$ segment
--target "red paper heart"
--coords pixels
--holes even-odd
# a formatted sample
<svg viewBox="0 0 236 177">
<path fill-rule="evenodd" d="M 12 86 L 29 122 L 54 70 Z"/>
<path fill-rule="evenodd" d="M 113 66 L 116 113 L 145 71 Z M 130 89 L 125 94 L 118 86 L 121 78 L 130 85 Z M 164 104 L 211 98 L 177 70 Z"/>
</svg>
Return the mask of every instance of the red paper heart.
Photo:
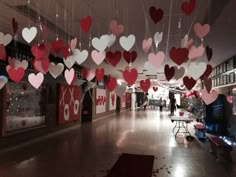
<svg viewBox="0 0 236 177">
<path fill-rule="evenodd" d="M 153 87 L 154 92 L 156 92 L 158 89 L 158 87 Z"/>
<path fill-rule="evenodd" d="M 148 91 L 151 85 L 150 79 L 146 79 L 145 81 L 143 80 L 140 81 L 140 85 L 141 89 L 145 92 L 149 92 Z"/>
<path fill-rule="evenodd" d="M 66 60 L 68 56 L 69 52 L 70 45 L 69 47 L 68 43 L 67 45 L 63 47 L 63 58 Z"/>
<path fill-rule="evenodd" d="M 134 68 L 130 70 L 128 69 L 126 69 L 123 73 L 123 77 L 125 81 L 126 81 L 129 86 L 132 86 L 135 82 L 137 80 L 138 74 L 137 70 Z"/>
<path fill-rule="evenodd" d="M 77 77 L 76 73 L 74 73 L 74 76 L 72 81 L 70 85 L 74 85 L 72 84 L 76 81 Z"/>
<path fill-rule="evenodd" d="M 102 81 L 104 74 L 104 68 L 100 68 L 102 69 L 96 69 L 95 74 L 97 81 L 100 82 Z"/>
<path fill-rule="evenodd" d="M 151 9 L 149 10 L 151 18 L 156 25 L 162 18 L 164 13 L 162 9 L 157 9 L 153 6 L 149 8 Z"/>
<path fill-rule="evenodd" d="M 180 65 L 185 61 L 186 61 L 186 60 L 188 56 L 189 52 L 187 48 L 177 48 L 177 50 L 174 46 L 170 51 L 170 55 L 169 53 L 171 59 L 177 64 Z"/>
<path fill-rule="evenodd" d="M 115 36 L 119 36 L 124 30 L 124 26 L 120 24 L 118 25 L 117 21 L 116 20 L 112 20 L 110 23 L 110 27 L 111 31 Z"/>
<path fill-rule="evenodd" d="M 2 44 L 0 44 L 0 60 L 6 61 L 6 53 L 5 46 Z"/>
<path fill-rule="evenodd" d="M 191 0 L 188 2 L 183 2 L 181 6 L 182 11 L 187 15 L 191 15 L 191 14 L 195 8 L 196 4 L 196 0 Z"/>
<path fill-rule="evenodd" d="M 135 51 L 130 52 L 128 51 L 124 51 L 123 54 L 124 58 L 128 64 L 132 63 L 136 60 L 137 54 L 137 52 Z"/>
<path fill-rule="evenodd" d="M 175 68 L 173 67 L 169 67 L 169 65 L 165 65 L 164 70 L 165 75 L 167 80 L 168 81 L 172 79 L 175 73 Z"/>
<path fill-rule="evenodd" d="M 87 69 L 85 68 L 84 67 L 81 71 L 81 76 L 82 78 L 86 78 L 87 73 Z"/>
<path fill-rule="evenodd" d="M 44 43 L 41 43 L 37 46 L 33 46 L 31 47 L 31 51 L 34 57 L 38 60 L 42 58 L 46 53 L 47 52 L 46 47 Z"/>
<path fill-rule="evenodd" d="M 116 78 L 112 78 L 109 76 L 108 76 L 105 83 L 108 90 L 111 92 L 114 90 L 117 85 L 117 81 Z"/>
<path fill-rule="evenodd" d="M 213 53 L 212 48 L 211 48 L 208 46 L 206 46 L 206 55 L 209 62 L 212 58 Z"/>
<path fill-rule="evenodd" d="M 208 64 L 206 70 L 205 71 L 200 78 L 201 80 L 205 80 L 204 79 L 209 77 L 212 72 L 213 69 L 211 65 Z"/>
<path fill-rule="evenodd" d="M 24 68 L 20 67 L 18 68 L 9 68 L 7 72 L 8 72 L 9 78 L 15 82 L 18 83 L 21 81 L 24 76 L 25 72 Z"/>
<path fill-rule="evenodd" d="M 91 16 L 87 16 L 87 17 L 80 20 L 80 24 L 82 31 L 87 33 L 89 31 L 91 24 L 92 20 Z"/>
<path fill-rule="evenodd" d="M 206 77 L 204 80 L 204 84 L 206 89 L 208 92 L 209 94 L 212 88 L 212 79 L 210 78 L 207 79 Z"/>
<path fill-rule="evenodd" d="M 49 64 L 50 60 L 49 60 L 48 56 L 44 56 L 46 57 L 39 59 L 41 60 L 34 59 L 33 62 L 33 66 L 36 71 L 41 72 L 44 74 L 46 74 L 48 72 Z"/>
<path fill-rule="evenodd" d="M 18 22 L 14 19 L 16 18 L 12 18 L 12 27 L 14 35 L 17 33 L 18 27 Z"/>
<path fill-rule="evenodd" d="M 183 83 L 188 90 L 190 90 L 195 86 L 196 82 L 193 78 L 190 78 L 186 76 L 183 78 Z"/>
<path fill-rule="evenodd" d="M 63 40 L 60 39 L 52 41 L 51 45 L 52 49 L 54 55 L 57 56 L 63 48 Z"/>
<path fill-rule="evenodd" d="M 106 59 L 108 62 L 109 63 L 113 66 L 116 67 L 116 66 L 119 62 L 121 58 L 121 52 L 119 51 L 115 51 L 117 52 L 113 53 L 110 51 L 106 53 Z"/>
</svg>

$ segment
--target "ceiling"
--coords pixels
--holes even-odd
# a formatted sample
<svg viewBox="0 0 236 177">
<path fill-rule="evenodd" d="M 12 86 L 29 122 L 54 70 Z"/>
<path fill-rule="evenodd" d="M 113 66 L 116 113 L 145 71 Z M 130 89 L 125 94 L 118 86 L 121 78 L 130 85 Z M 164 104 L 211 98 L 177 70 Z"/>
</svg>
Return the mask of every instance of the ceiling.
<svg viewBox="0 0 236 177">
<path fill-rule="evenodd" d="M 39 30 L 39 18 L 49 28 L 49 36 L 47 40 L 51 41 L 56 39 L 57 35 L 66 43 L 70 41 L 73 37 L 77 37 L 82 49 L 86 49 L 90 51 L 94 49 L 91 45 L 91 39 L 95 37 L 99 37 L 104 34 L 110 34 L 109 26 L 111 19 L 116 19 L 119 23 L 124 25 L 124 31 L 122 35 L 128 36 L 130 34 L 134 34 L 136 38 L 136 42 L 132 50 L 137 51 L 138 56 L 132 67 L 137 68 L 139 75 L 138 80 L 144 79 L 148 77 L 161 80 L 165 85 L 169 84 L 165 80 L 163 73 L 164 64 L 175 65 L 169 57 L 169 50 L 173 47 L 180 47 L 181 41 L 185 34 L 189 33 L 189 37 L 193 39 L 196 46 L 201 45 L 201 40 L 193 33 L 193 24 L 198 23 L 204 24 L 207 23 L 211 25 L 211 32 L 204 38 L 203 45 L 209 45 L 213 50 L 213 58 L 210 63 L 213 67 L 227 59 L 235 54 L 236 44 L 236 37 L 235 33 L 236 29 L 236 14 L 235 10 L 236 4 L 236 0 L 226 0 L 222 1 L 210 0 L 197 0 L 195 9 L 191 16 L 186 16 L 181 10 L 181 5 L 185 0 L 150 0 L 146 1 L 140 0 L 52 0 L 1 0 L 0 5 L 0 31 L 4 33 L 11 33 L 12 30 L 11 23 L 12 18 L 15 17 L 19 24 L 17 40 L 24 42 L 21 36 L 21 31 L 24 27 L 31 26 L 36 26 Z M 122 78 L 122 72 L 128 64 L 123 59 L 115 68 L 105 62 L 98 66 L 92 61 L 90 56 L 82 65 L 89 68 L 99 67 L 104 67 L 106 73 L 118 78 Z M 147 60 L 148 53 L 159 51 L 163 51 L 166 55 L 165 61 L 154 71 L 145 71 L 144 65 Z M 147 54 L 143 52 L 142 47 L 143 40 L 153 36 L 157 32 L 163 32 L 163 39 L 157 49 L 154 44 Z M 159 23 L 154 24 L 149 15 L 149 8 L 152 6 L 163 9 L 164 13 L 163 19 Z M 89 15 L 92 17 L 92 24 L 89 33 L 82 32 L 80 28 L 80 20 Z M 119 50 L 124 51 L 119 44 L 119 40 L 117 38 L 115 44 L 110 48 L 105 51 L 114 51 Z M 36 38 L 31 44 L 32 45 L 42 40 L 42 34 L 38 34 Z M 203 61 L 207 62 L 206 54 L 197 61 Z M 55 17 L 58 13 L 58 18 Z"/>
</svg>

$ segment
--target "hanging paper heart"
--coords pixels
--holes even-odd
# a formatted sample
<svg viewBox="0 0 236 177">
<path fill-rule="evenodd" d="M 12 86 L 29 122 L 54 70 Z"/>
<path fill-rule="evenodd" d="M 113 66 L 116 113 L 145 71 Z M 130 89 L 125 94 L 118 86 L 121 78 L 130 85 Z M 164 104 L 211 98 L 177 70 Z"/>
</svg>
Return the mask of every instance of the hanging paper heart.
<svg viewBox="0 0 236 177">
<path fill-rule="evenodd" d="M 160 32 L 156 32 L 154 35 L 154 43 L 156 44 L 160 44 L 163 38 L 163 32 L 158 33 Z"/>
<path fill-rule="evenodd" d="M 212 79 L 210 78 L 205 78 L 204 80 L 204 84 L 206 89 L 208 92 L 209 94 L 212 88 Z"/>
<path fill-rule="evenodd" d="M 67 85 L 71 85 L 75 75 L 75 72 L 73 68 L 69 69 L 71 70 L 66 69 L 64 75 L 65 73 L 65 78 L 67 83 L 69 84 Z"/>
<path fill-rule="evenodd" d="M 156 92 L 158 89 L 158 87 L 153 87 L 153 91 Z"/>
<path fill-rule="evenodd" d="M 195 63 L 196 62 L 192 62 L 189 64 L 188 71 L 189 75 L 195 80 L 197 80 L 201 75 L 202 77 L 202 75 L 206 70 L 207 66 L 205 62 Z"/>
<path fill-rule="evenodd" d="M 169 67 L 169 65 L 165 65 L 164 70 L 164 71 L 166 78 L 167 82 L 168 81 L 172 79 L 175 73 L 175 71 L 174 67 Z"/>
<path fill-rule="evenodd" d="M 12 36 L 9 34 L 4 35 L 1 31 L 0 33 L 0 44 L 3 44 L 5 46 L 9 44 L 12 40 Z"/>
<path fill-rule="evenodd" d="M 132 63 L 136 60 L 137 54 L 137 52 L 135 51 L 130 52 L 126 51 L 124 51 L 123 54 L 124 59 L 125 59 L 128 64 Z"/>
<path fill-rule="evenodd" d="M 99 38 L 101 39 L 95 37 L 95 38 L 92 39 L 92 44 L 94 48 L 101 52 L 105 50 L 107 46 L 108 42 L 108 35 L 103 35 Z"/>
<path fill-rule="evenodd" d="M 226 99 L 228 102 L 228 103 L 232 104 L 233 102 L 233 96 L 227 96 Z"/>
<path fill-rule="evenodd" d="M 48 36 L 48 30 L 47 26 L 45 26 L 41 21 L 40 23 L 40 28 L 43 34 L 43 38 L 44 36 L 45 40 Z"/>
<path fill-rule="evenodd" d="M 149 50 L 152 44 L 152 38 L 148 38 L 147 41 L 145 38 L 142 43 L 142 48 L 145 53 Z"/>
<path fill-rule="evenodd" d="M 124 30 L 124 26 L 120 24 L 118 24 L 116 20 L 112 20 L 110 23 L 110 29 L 112 33 L 116 36 L 119 36 Z"/>
<path fill-rule="evenodd" d="M 88 51 L 86 50 L 81 51 L 78 49 L 74 49 L 73 56 L 75 60 L 79 65 L 83 63 L 87 58 L 88 56 Z"/>
<path fill-rule="evenodd" d="M 87 16 L 87 17 L 80 20 L 80 26 L 83 32 L 87 33 L 89 31 L 92 21 L 92 20 L 91 16 Z"/>
<path fill-rule="evenodd" d="M 203 26 L 199 23 L 198 23 L 194 25 L 194 31 L 197 36 L 201 39 L 207 35 L 209 33 L 210 29 L 210 25 L 208 24 L 204 24 Z"/>
<path fill-rule="evenodd" d="M 212 90 L 209 94 L 207 90 L 202 90 L 201 93 L 201 97 L 203 101 L 204 101 L 206 105 L 208 105 L 212 103 L 217 99 L 218 95 L 218 93 L 214 90 Z"/>
<path fill-rule="evenodd" d="M 0 78 L 0 90 L 3 88 L 8 81 L 8 78 L 5 76 L 1 75 Z"/>
<path fill-rule="evenodd" d="M 106 87 L 108 90 L 108 91 L 112 92 L 116 87 L 117 86 L 117 82 L 116 78 L 112 78 L 109 76 L 108 76 L 105 82 Z"/>
<path fill-rule="evenodd" d="M 114 52 L 116 53 L 112 53 L 112 51 L 110 51 L 106 53 L 106 59 L 108 63 L 115 67 L 116 67 L 116 66 L 119 62 L 121 59 L 121 52 L 119 51 Z"/>
<path fill-rule="evenodd" d="M 157 68 L 152 65 L 148 60 L 146 63 L 145 61 L 144 68 L 145 74 L 147 75 L 148 74 L 152 74 L 150 75 L 155 74 L 157 73 Z"/>
<path fill-rule="evenodd" d="M 206 70 L 205 71 L 200 78 L 202 79 L 200 80 L 204 80 L 204 78 L 208 78 L 212 72 L 213 69 L 211 65 L 208 64 Z"/>
<path fill-rule="evenodd" d="M 95 73 L 97 81 L 100 82 L 102 81 L 104 74 L 104 68 L 100 68 L 102 69 L 96 69 Z"/>
<path fill-rule="evenodd" d="M 21 67 L 25 69 L 25 71 L 28 67 L 28 61 L 26 60 L 21 60 L 23 61 L 17 60 L 15 60 L 14 67 L 17 68 Z"/>
<path fill-rule="evenodd" d="M 156 25 L 162 18 L 164 13 L 162 9 L 157 9 L 153 6 L 149 8 L 151 9 L 149 11 L 151 18 Z"/>
<path fill-rule="evenodd" d="M 148 91 L 151 85 L 150 79 L 146 79 L 145 81 L 143 80 L 140 81 L 140 85 L 141 89 L 145 92 L 149 92 Z"/>
<path fill-rule="evenodd" d="M 188 15 L 188 16 L 192 14 L 193 10 L 195 9 L 196 1 L 197 0 L 189 0 L 189 2 L 187 1 L 188 2 L 183 2 L 181 6 L 182 11 L 187 15 Z"/>
<path fill-rule="evenodd" d="M 49 65 L 49 69 L 48 70 L 51 75 L 56 79 L 63 71 L 64 69 L 64 65 L 61 63 L 56 64 L 53 62 L 52 61 Z"/>
<path fill-rule="evenodd" d="M 184 62 L 185 62 L 187 58 L 189 53 L 188 49 L 184 48 L 177 48 L 177 50 L 174 46 L 170 51 L 170 55 L 169 53 L 171 59 L 177 64 L 180 65 Z"/>
<path fill-rule="evenodd" d="M 120 85 L 117 85 L 116 89 L 115 87 L 115 92 L 117 95 L 118 96 L 121 98 L 124 94 L 126 90 L 126 87 L 128 87 L 124 84 Z"/>
<path fill-rule="evenodd" d="M 194 61 L 203 55 L 205 51 L 205 49 L 202 45 L 198 47 L 193 46 L 190 48 L 188 58 L 192 61 Z"/>
<path fill-rule="evenodd" d="M 47 52 L 47 51 L 46 47 L 44 43 L 39 44 L 41 45 L 35 46 L 34 45 L 31 47 L 31 51 L 33 55 L 36 59 L 41 59 Z"/>
<path fill-rule="evenodd" d="M 18 28 L 18 23 L 13 16 L 12 21 L 12 27 L 14 35 L 16 35 Z"/>
<path fill-rule="evenodd" d="M 108 38 L 107 47 L 111 47 L 115 42 L 116 40 L 116 36 L 112 34 L 111 34 L 107 36 L 109 37 Z"/>
<path fill-rule="evenodd" d="M 123 36 L 119 39 L 119 42 L 121 46 L 124 50 L 128 51 L 132 48 L 135 43 L 135 36 L 131 34 L 132 35 L 127 36 L 129 37 Z"/>
<path fill-rule="evenodd" d="M 212 48 L 211 48 L 208 46 L 206 46 L 206 55 L 209 62 L 212 58 L 212 54 L 213 54 Z"/>
<path fill-rule="evenodd" d="M 73 55 L 68 56 L 65 60 L 63 57 L 63 61 L 66 66 L 68 69 L 72 68 L 72 67 L 75 63 L 75 57 L 74 59 Z"/>
<path fill-rule="evenodd" d="M 20 67 L 20 68 L 15 69 L 17 68 L 9 68 L 7 72 L 8 72 L 9 78 L 15 82 L 18 83 L 21 81 L 24 76 L 25 72 L 24 68 Z"/>
<path fill-rule="evenodd" d="M 7 56 L 6 57 L 6 53 L 5 46 L 2 44 L 0 44 L 0 60 L 1 60 L 5 61 Z"/>
<path fill-rule="evenodd" d="M 45 57 L 39 60 L 34 59 L 33 62 L 33 66 L 35 70 L 44 74 L 46 74 L 48 71 L 49 64 L 49 60 L 48 56 Z"/>
<path fill-rule="evenodd" d="M 63 57 L 65 60 L 68 56 L 69 52 L 69 48 L 70 48 L 68 44 L 67 45 L 63 47 Z"/>
<path fill-rule="evenodd" d="M 90 68 L 92 69 L 88 69 L 86 72 L 86 78 L 89 82 L 90 81 L 94 78 L 96 73 L 96 69 L 94 68 Z"/>
<path fill-rule="evenodd" d="M 165 58 L 165 56 L 164 52 L 161 51 L 156 54 L 152 53 L 151 52 L 148 56 L 148 59 L 151 64 L 156 67 L 159 67 L 161 65 Z"/>
<path fill-rule="evenodd" d="M 137 70 L 134 68 L 130 70 L 128 69 L 124 70 L 123 73 L 123 77 L 125 81 L 126 81 L 129 86 L 132 86 L 135 82 L 137 80 L 138 74 Z"/>
<path fill-rule="evenodd" d="M 100 65 L 103 61 L 105 59 L 106 55 L 105 51 L 101 52 L 99 52 L 95 50 L 94 49 L 91 53 L 91 56 L 94 62 L 98 65 Z"/>
<path fill-rule="evenodd" d="M 183 77 L 185 73 L 185 71 L 184 67 L 177 68 L 179 67 L 175 66 L 174 65 L 175 74 L 174 75 L 174 79 L 178 80 L 179 79 Z"/>
<path fill-rule="evenodd" d="M 70 47 L 70 48 L 73 53 L 76 47 L 77 42 L 77 38 L 73 38 L 72 40 L 71 38 Z"/>
<path fill-rule="evenodd" d="M 197 81 L 192 78 L 190 78 L 186 76 L 183 78 L 183 83 L 188 90 L 190 90 L 195 86 L 196 82 Z"/>
<path fill-rule="evenodd" d="M 87 69 L 86 68 L 82 68 L 81 71 L 81 76 L 82 78 L 86 78 L 87 73 Z"/>
<path fill-rule="evenodd" d="M 12 57 L 13 58 L 9 57 L 8 58 L 8 64 L 12 67 L 14 68 L 15 66 L 16 58 Z"/>
<path fill-rule="evenodd" d="M 36 76 L 34 73 L 32 73 L 28 75 L 28 80 L 31 85 L 35 88 L 38 89 L 41 85 L 42 84 L 44 79 L 44 75 L 42 73 L 38 73 Z"/>
<path fill-rule="evenodd" d="M 194 39 L 190 39 L 190 41 L 187 33 L 181 41 L 181 48 L 187 48 L 189 50 L 192 46 L 194 41 L 192 40 Z"/>
<path fill-rule="evenodd" d="M 37 33 L 37 28 L 36 27 L 33 27 L 29 28 L 24 28 L 22 31 L 22 36 L 25 41 L 29 43 L 36 37 Z"/>
<path fill-rule="evenodd" d="M 51 45 L 54 56 L 57 56 L 63 48 L 63 40 L 59 39 L 57 40 L 52 41 Z"/>
</svg>

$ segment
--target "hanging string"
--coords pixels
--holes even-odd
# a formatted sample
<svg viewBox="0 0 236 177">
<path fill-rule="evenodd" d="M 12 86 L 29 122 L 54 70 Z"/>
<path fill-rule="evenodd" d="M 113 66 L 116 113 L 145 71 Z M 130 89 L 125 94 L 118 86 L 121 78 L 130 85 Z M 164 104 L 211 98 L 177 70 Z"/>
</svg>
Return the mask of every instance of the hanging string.
<svg viewBox="0 0 236 177">
<path fill-rule="evenodd" d="M 30 17 L 29 19 L 30 15 L 30 0 L 27 0 L 28 12 L 28 28 L 30 28 Z"/>
<path fill-rule="evenodd" d="M 172 18 L 172 8 L 173 4 L 172 0 L 170 0 L 170 12 L 169 17 L 168 28 L 167 41 L 166 52 L 166 57 L 169 49 L 169 45 L 170 33 Z M 167 56 L 166 58 L 168 58 Z"/>
<path fill-rule="evenodd" d="M 59 36 L 58 35 L 58 28 L 57 30 L 58 26 L 58 20 L 59 16 L 58 11 L 58 3 L 56 3 L 56 17 L 55 15 L 56 19 L 56 30 L 55 28 L 56 32 L 56 39 L 57 41 Z"/>
</svg>

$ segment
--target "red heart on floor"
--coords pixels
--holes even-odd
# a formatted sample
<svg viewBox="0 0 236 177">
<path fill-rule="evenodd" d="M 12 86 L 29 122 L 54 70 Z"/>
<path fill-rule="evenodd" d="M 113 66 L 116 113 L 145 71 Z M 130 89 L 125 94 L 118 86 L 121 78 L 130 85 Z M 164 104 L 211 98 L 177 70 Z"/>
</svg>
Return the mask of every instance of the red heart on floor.
<svg viewBox="0 0 236 177">
<path fill-rule="evenodd" d="M 128 51 L 124 51 L 123 54 L 124 58 L 128 64 L 132 63 L 136 60 L 137 54 L 137 52 L 135 51 L 130 52 Z"/>
<path fill-rule="evenodd" d="M 80 24 L 82 31 L 87 33 L 89 31 L 91 24 L 92 20 L 91 16 L 87 16 L 87 17 L 80 20 Z"/>
<path fill-rule="evenodd" d="M 117 52 L 113 53 L 110 51 L 106 53 L 106 59 L 108 62 L 109 63 L 113 66 L 116 67 L 116 66 L 119 62 L 121 59 L 121 52 L 119 51 L 115 51 Z"/>
<path fill-rule="evenodd" d="M 33 55 L 37 60 L 42 58 L 46 53 L 47 52 L 46 47 L 44 43 L 42 43 L 37 46 L 32 46 L 31 48 L 31 52 Z"/>
<path fill-rule="evenodd" d="M 157 9 L 153 6 L 149 8 L 151 9 L 149 11 L 151 18 L 156 25 L 162 18 L 164 13 L 162 9 Z"/>
<path fill-rule="evenodd" d="M 87 69 L 86 68 L 82 68 L 81 73 L 81 77 L 84 78 L 86 77 L 87 73 Z"/>
<path fill-rule="evenodd" d="M 18 68 L 9 68 L 7 72 L 8 72 L 9 78 L 15 82 L 18 83 L 21 81 L 24 76 L 25 72 L 24 68 L 20 67 Z"/>
<path fill-rule="evenodd" d="M 95 75 L 98 82 L 101 82 L 103 78 L 104 74 L 104 68 L 99 69 L 97 68 L 95 72 Z"/>
<path fill-rule="evenodd" d="M 63 58 L 66 60 L 68 56 L 69 52 L 70 45 L 69 47 L 68 43 L 67 45 L 63 47 Z"/>
<path fill-rule="evenodd" d="M 175 73 L 175 68 L 173 67 L 169 67 L 169 65 L 165 65 L 164 70 L 165 75 L 167 80 L 168 81 L 172 79 Z"/>
<path fill-rule="evenodd" d="M 52 41 L 51 45 L 52 49 L 54 55 L 57 56 L 63 48 L 63 40 L 60 39 Z"/>
<path fill-rule="evenodd" d="M 191 0 L 188 2 L 183 2 L 181 6 L 182 11 L 187 15 L 191 15 L 191 14 L 195 8 L 196 4 L 196 0 Z"/>
<path fill-rule="evenodd" d="M 5 46 L 2 44 L 0 44 L 0 60 L 6 61 L 6 53 Z"/>
<path fill-rule="evenodd" d="M 154 92 L 156 92 L 158 89 L 158 87 L 153 87 Z"/>
<path fill-rule="evenodd" d="M 205 71 L 200 78 L 201 80 L 205 80 L 204 79 L 209 77 L 212 72 L 213 69 L 211 65 L 208 64 L 206 70 Z"/>
<path fill-rule="evenodd" d="M 17 33 L 18 27 L 18 22 L 14 19 L 16 18 L 12 18 L 12 27 L 14 35 Z"/>
<path fill-rule="evenodd" d="M 107 89 L 111 92 L 114 90 L 117 85 L 117 81 L 116 78 L 112 78 L 109 76 L 108 76 L 105 82 Z"/>
<path fill-rule="evenodd" d="M 209 62 L 212 58 L 213 53 L 212 48 L 211 48 L 208 46 L 206 46 L 206 55 Z"/>
<path fill-rule="evenodd" d="M 151 85 L 150 79 L 146 79 L 145 81 L 143 80 L 140 81 L 140 85 L 141 89 L 145 92 L 149 92 L 148 91 Z"/>
<path fill-rule="evenodd" d="M 206 89 L 208 92 L 209 94 L 212 88 L 212 79 L 210 78 L 207 79 L 206 77 L 204 80 L 204 84 Z"/>
<path fill-rule="evenodd" d="M 126 69 L 123 73 L 123 77 L 125 81 L 126 81 L 129 86 L 132 86 L 135 82 L 137 80 L 138 74 L 137 70 L 134 68 L 130 70 L 128 69 Z"/>
<path fill-rule="evenodd" d="M 180 65 L 184 62 L 185 62 L 188 57 L 189 52 L 187 48 L 177 48 L 173 47 L 170 51 L 170 54 L 169 52 L 170 57 L 176 64 Z"/>
<path fill-rule="evenodd" d="M 193 78 L 190 78 L 186 76 L 183 78 L 183 83 L 188 90 L 190 90 L 195 86 L 196 82 Z"/>
</svg>

